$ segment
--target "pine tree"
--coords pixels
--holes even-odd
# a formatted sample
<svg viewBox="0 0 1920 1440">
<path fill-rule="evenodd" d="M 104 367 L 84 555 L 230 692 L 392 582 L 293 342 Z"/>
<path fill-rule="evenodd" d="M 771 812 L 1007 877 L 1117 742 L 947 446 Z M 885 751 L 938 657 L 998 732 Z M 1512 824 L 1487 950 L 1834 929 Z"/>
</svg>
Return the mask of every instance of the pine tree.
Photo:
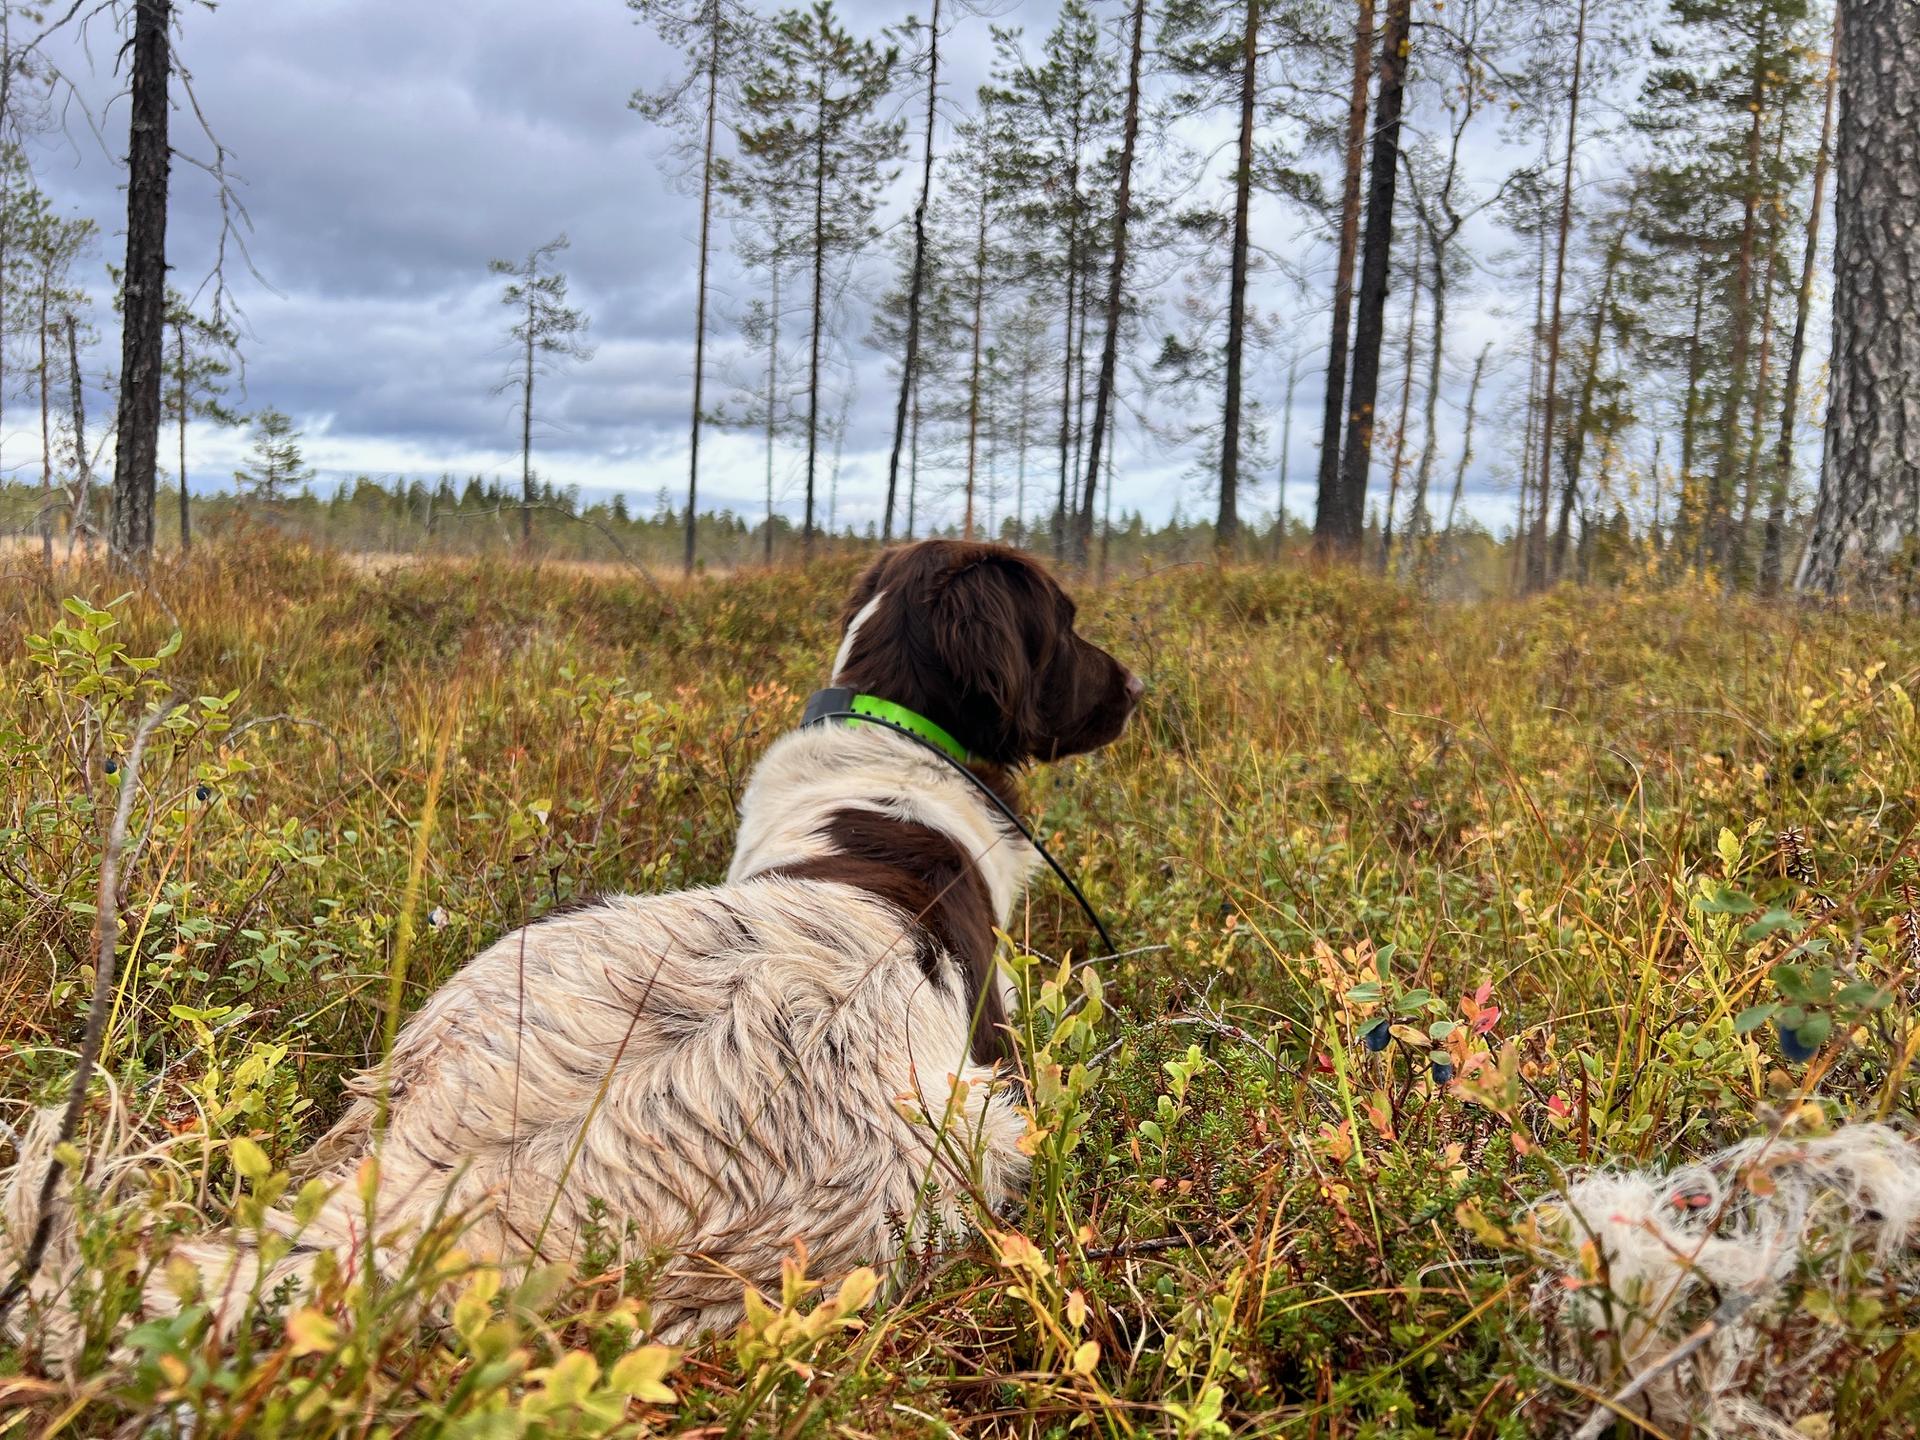
<svg viewBox="0 0 1920 1440">
<path fill-rule="evenodd" d="M 1914 237 L 1920 236 L 1920 150 L 1906 141 L 1920 131 L 1920 35 L 1909 0 L 1842 0 L 1839 52 L 1839 115 L 1834 158 L 1836 231 L 1832 377 L 1825 463 L 1812 528 L 1797 580 L 1798 588 L 1830 594 L 1857 580 L 1871 588 L 1894 549 L 1916 544 L 1920 492 L 1920 270 L 1913 257 Z"/>
<path fill-rule="evenodd" d="M 122 355 L 110 529 L 112 551 L 124 563 L 141 569 L 152 552 L 165 333 L 166 245 L 170 151 L 168 139 L 171 0 L 134 0 L 131 41 L 126 257 L 122 285 Z"/>
<path fill-rule="evenodd" d="M 628 6 L 668 44 L 683 51 L 687 65 L 682 74 L 656 91 L 636 90 L 630 102 L 634 109 L 653 122 L 672 125 L 697 138 L 690 145 L 696 154 L 683 157 L 690 172 L 697 175 L 700 203 L 687 517 L 685 532 L 684 571 L 690 576 L 695 564 L 697 508 L 712 227 L 716 184 L 724 177 L 725 159 L 715 148 L 722 122 L 737 107 L 737 76 L 756 30 L 752 14 L 729 0 L 627 0 Z"/>
<path fill-rule="evenodd" d="M 242 418 L 224 402 L 239 350 L 239 334 L 231 322 L 219 317 L 204 317 L 195 313 L 183 295 L 169 290 L 166 323 L 171 336 L 163 404 L 176 421 L 178 445 L 178 516 L 182 551 L 191 548 L 188 476 L 188 428 L 190 419 L 199 418 L 221 426 L 238 426 Z"/>
<path fill-rule="evenodd" d="M 1116 117 L 1114 101 L 1119 92 L 1117 63 L 1086 0 L 1064 0 L 1037 65 L 1021 55 L 1016 32 L 998 31 L 997 110 L 1007 140 L 1001 147 L 1012 192 L 1020 196 L 1026 227 L 1029 282 L 1038 293 L 1057 289 L 1061 305 L 1060 384 L 1058 398 L 1058 487 L 1050 532 L 1056 558 L 1065 560 L 1073 516 L 1076 457 L 1083 439 L 1075 390 L 1083 400 L 1091 283 L 1100 261 L 1099 237 L 1103 212 L 1091 182 L 1101 165 Z"/>
<path fill-rule="evenodd" d="M 903 124 L 879 118 L 879 109 L 891 82 L 898 52 L 856 38 L 840 24 L 830 0 L 818 0 L 811 9 L 783 12 L 773 25 L 744 93 L 748 124 L 739 137 L 742 150 L 768 174 L 805 189 L 809 204 L 795 247 L 809 274 L 809 354 L 806 391 L 806 503 L 803 546 L 810 556 L 814 542 L 819 442 L 822 434 L 821 389 L 827 338 L 830 273 L 849 261 L 874 236 L 873 217 L 903 136 Z"/>
<path fill-rule="evenodd" d="M 255 431 L 252 452 L 245 466 L 234 472 L 234 478 L 243 492 L 256 502 L 271 503 L 285 500 L 295 486 L 305 485 L 313 479 L 314 473 L 304 460 L 300 435 L 287 415 L 269 407 L 254 418 Z"/>
<path fill-rule="evenodd" d="M 570 244 L 565 233 L 530 251 L 522 261 L 491 260 L 490 272 L 509 277 L 501 292 L 501 304 L 517 317 L 508 328 L 508 339 L 521 354 L 510 373 L 496 389 L 496 393 L 511 388 L 520 391 L 522 481 L 521 544 L 531 550 L 534 484 L 531 460 L 536 378 L 561 362 L 590 360 L 593 351 L 584 338 L 589 322 L 583 310 L 568 305 L 568 281 L 553 262 Z"/>
</svg>

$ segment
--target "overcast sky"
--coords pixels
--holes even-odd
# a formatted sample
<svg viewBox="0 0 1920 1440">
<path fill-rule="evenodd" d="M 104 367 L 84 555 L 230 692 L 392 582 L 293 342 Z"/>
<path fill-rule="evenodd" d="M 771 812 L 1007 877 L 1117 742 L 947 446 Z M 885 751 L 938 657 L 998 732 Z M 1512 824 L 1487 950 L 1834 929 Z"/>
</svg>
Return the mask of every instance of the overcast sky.
<svg viewBox="0 0 1920 1440">
<path fill-rule="evenodd" d="M 645 508 L 659 491 L 684 492 L 696 202 L 662 174 L 663 139 L 627 107 L 634 85 L 660 79 L 675 64 L 618 0 L 285 0 L 187 11 L 181 48 L 202 109 L 232 153 L 253 227 L 247 240 L 258 275 L 232 274 L 248 327 L 245 409 L 273 406 L 294 416 L 324 482 L 350 475 L 518 474 L 518 427 L 510 399 L 492 392 L 509 365 L 492 257 L 520 255 L 564 230 L 574 297 L 592 316 L 593 359 L 547 383 L 537 401 L 536 468 L 557 483 L 624 492 Z M 41 147 L 35 164 L 56 202 L 102 224 L 96 268 L 123 249 L 125 101 L 112 70 L 115 38 L 105 30 L 68 37 L 54 53 L 88 101 L 68 114 L 68 139 Z M 1302 359 L 1293 430 L 1291 507 L 1310 507 L 1325 323 L 1323 277 L 1297 292 L 1272 269 L 1256 301 L 1292 329 Z M 841 481 L 840 520 L 860 522 L 877 513 L 892 415 L 883 357 L 860 354 Z M 1119 443 L 1119 503 L 1162 517 L 1174 506 L 1211 511 L 1193 459 L 1129 427 Z M 177 163 L 168 247 L 178 285 L 191 291 L 211 264 L 217 228 L 213 185 L 201 171 Z M 702 502 L 759 512 L 763 454 L 756 436 L 718 434 L 703 461 Z M 1459 377 L 1485 340 L 1517 332 L 1498 292 L 1458 304 L 1449 348 Z M 970 94 L 990 63 L 986 22 L 970 19 L 947 49 L 956 96 Z M 207 485 L 228 484 L 245 436 L 197 429 L 189 465 Z M 1256 217 L 1276 258 L 1309 267 L 1315 250 L 1298 217 L 1271 207 Z M 722 261 L 714 327 L 723 397 L 743 285 Z M 1038 41 L 1052 20 L 1053 0 L 1029 0 L 1002 18 Z M 1278 410 L 1286 346 L 1268 355 L 1250 385 Z M 904 17 L 905 8 L 858 0 L 842 9 L 867 32 Z M 96 371 L 118 368 L 110 308 L 96 303 Z M 2 464 L 19 471 L 39 447 L 10 417 Z M 175 146 L 206 155 L 190 112 L 175 109 Z M 784 461 L 776 483 L 782 510 L 798 512 L 795 466 Z M 1272 509 L 1273 476 L 1250 476 L 1248 511 Z M 1475 491 L 1498 484 L 1501 455 L 1493 447 L 1474 472 Z M 1440 419 L 1443 437 L 1458 429 L 1457 376 Z M 1489 488 L 1478 503 L 1495 519 L 1510 502 Z"/>
</svg>

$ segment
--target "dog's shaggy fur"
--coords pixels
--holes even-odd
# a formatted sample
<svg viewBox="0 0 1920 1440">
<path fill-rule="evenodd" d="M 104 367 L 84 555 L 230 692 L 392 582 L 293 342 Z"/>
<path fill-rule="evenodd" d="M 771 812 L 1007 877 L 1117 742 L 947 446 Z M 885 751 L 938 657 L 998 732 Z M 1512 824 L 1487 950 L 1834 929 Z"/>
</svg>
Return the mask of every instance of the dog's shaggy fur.
<svg viewBox="0 0 1920 1440">
<path fill-rule="evenodd" d="M 743 1285 L 777 1290 L 780 1261 L 803 1243 L 813 1272 L 828 1278 L 876 1261 L 1017 1197 L 1024 1178 L 1023 1125 L 1003 1069 L 1005 1008 L 993 948 L 1036 861 L 1029 847 L 967 779 L 911 739 L 876 726 L 831 724 L 791 732 L 772 745 L 746 788 L 733 867 L 724 886 L 653 897 L 614 896 L 551 915 L 498 941 L 438 991 L 402 1030 L 388 1066 L 358 1076 L 352 1106 L 304 1162 L 335 1189 L 310 1224 L 276 1212 L 268 1225 L 294 1237 L 294 1249 L 263 1276 L 255 1252 L 225 1232 L 175 1247 L 198 1269 L 217 1313 L 309 1273 L 320 1251 L 364 1255 L 366 1206 L 353 1182 L 365 1157 L 378 1156 L 374 1263 L 395 1268 L 412 1240 L 441 1213 L 469 1216 L 463 1250 L 503 1262 L 576 1256 L 590 1227 L 630 1228 L 642 1244 L 671 1256 L 652 1295 L 655 1334 L 673 1340 L 738 1321 Z M 903 704 L 943 727 L 972 753 L 974 774 L 1009 801 L 1020 765 L 1098 748 L 1119 736 L 1141 687 L 1119 662 L 1073 633 L 1073 603 L 1033 561 L 1001 547 L 930 541 L 884 554 L 852 594 L 832 682 Z M 19 1199 L 38 1190 L 54 1131 L 43 1121 L 16 1167 L 9 1230 L 31 1222 Z M 41 1278 L 57 1289 L 69 1242 Z M 152 1309 L 177 1304 L 163 1283 L 147 1297 Z M 384 1139 L 375 1135 L 383 1090 L 388 1102 Z"/>
</svg>

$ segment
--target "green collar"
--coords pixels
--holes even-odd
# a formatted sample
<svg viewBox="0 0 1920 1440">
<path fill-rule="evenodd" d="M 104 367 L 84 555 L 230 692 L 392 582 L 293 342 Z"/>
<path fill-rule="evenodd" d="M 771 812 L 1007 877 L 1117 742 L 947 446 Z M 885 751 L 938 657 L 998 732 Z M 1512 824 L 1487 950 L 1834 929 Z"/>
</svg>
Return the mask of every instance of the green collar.
<svg viewBox="0 0 1920 1440">
<path fill-rule="evenodd" d="M 847 686 L 818 690 L 809 697 L 801 724 L 803 728 L 837 719 L 851 724 L 867 718 L 883 726 L 901 731 L 930 745 L 962 765 L 970 763 L 974 757 L 952 735 L 929 719 L 894 702 L 874 696 L 857 693 Z"/>
</svg>

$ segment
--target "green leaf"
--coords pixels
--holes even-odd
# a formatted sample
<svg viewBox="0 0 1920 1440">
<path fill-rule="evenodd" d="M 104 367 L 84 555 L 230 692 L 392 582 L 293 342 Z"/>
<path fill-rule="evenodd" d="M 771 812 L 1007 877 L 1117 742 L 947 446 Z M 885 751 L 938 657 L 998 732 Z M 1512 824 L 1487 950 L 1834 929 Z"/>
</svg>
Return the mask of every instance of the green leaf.
<svg viewBox="0 0 1920 1440">
<path fill-rule="evenodd" d="M 1796 1029 L 1796 1036 L 1802 1046 L 1811 1050 L 1824 1045 L 1832 1033 L 1833 1023 L 1831 1016 L 1821 1012 L 1810 1017 Z"/>
<path fill-rule="evenodd" d="M 1869 981 L 1857 981 L 1842 988 L 1835 997 L 1836 1002 L 1844 1006 L 1859 1009 L 1880 1010 L 1891 1002 L 1892 996 L 1889 989 Z"/>
<path fill-rule="evenodd" d="M 1727 888 L 1714 895 L 1703 898 L 1696 902 L 1696 909 L 1705 914 L 1748 915 L 1761 908 L 1751 897 L 1738 890 Z"/>
<path fill-rule="evenodd" d="M 1734 1029 L 1737 1034 L 1749 1033 L 1767 1024 L 1781 1008 L 1777 1003 L 1769 1003 L 1750 1007 L 1740 1012 L 1734 1019 Z"/>
<path fill-rule="evenodd" d="M 1803 919 L 1785 908 L 1773 907 L 1742 930 L 1742 940 L 1747 943 L 1755 943 L 1781 931 L 1797 932 L 1804 924 Z"/>
</svg>

